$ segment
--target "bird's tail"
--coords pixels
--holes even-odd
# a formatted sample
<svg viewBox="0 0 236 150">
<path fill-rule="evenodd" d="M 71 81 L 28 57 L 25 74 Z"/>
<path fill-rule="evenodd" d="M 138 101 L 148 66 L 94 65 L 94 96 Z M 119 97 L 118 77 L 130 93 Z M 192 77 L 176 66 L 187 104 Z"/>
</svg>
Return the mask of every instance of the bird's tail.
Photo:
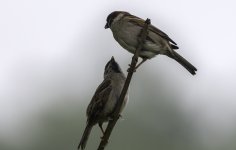
<svg viewBox="0 0 236 150">
<path fill-rule="evenodd" d="M 88 123 L 89 124 L 87 124 L 81 139 L 79 145 L 78 146 L 78 150 L 80 150 L 81 147 L 81 150 L 84 150 L 85 147 L 89 136 L 93 126 Z"/>
<path fill-rule="evenodd" d="M 195 75 L 197 70 L 195 67 L 184 58 L 176 52 L 173 50 L 172 50 L 170 55 L 167 55 L 170 57 L 174 59 L 178 62 L 184 67 L 193 75 Z"/>
</svg>

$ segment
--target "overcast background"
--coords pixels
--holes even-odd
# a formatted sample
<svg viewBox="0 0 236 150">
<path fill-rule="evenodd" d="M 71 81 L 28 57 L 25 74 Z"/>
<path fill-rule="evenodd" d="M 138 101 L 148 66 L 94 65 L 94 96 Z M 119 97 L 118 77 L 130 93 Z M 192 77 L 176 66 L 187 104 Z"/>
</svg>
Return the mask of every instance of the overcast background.
<svg viewBox="0 0 236 150">
<path fill-rule="evenodd" d="M 176 62 L 164 56 L 158 56 L 142 65 L 133 76 L 130 89 L 130 101 L 123 114 L 123 119 L 118 122 L 109 142 L 107 149 L 117 150 L 144 149 L 183 150 L 220 150 L 224 149 L 231 150 L 236 150 L 236 91 L 235 42 L 236 38 L 235 1 L 231 0 L 200 0 L 196 1 L 184 0 L 155 0 L 145 1 L 121 0 L 113 1 L 107 0 L 91 1 L 69 0 L 65 1 L 61 0 L 1 0 L 0 5 L 0 150 L 75 150 L 80 139 L 86 123 L 85 110 L 96 88 L 103 79 L 104 66 L 113 55 L 125 72 L 133 56 L 121 48 L 113 38 L 111 31 L 104 29 L 105 21 L 108 14 L 115 10 L 124 10 L 145 19 L 150 18 L 153 24 L 168 34 L 181 48 L 177 51 L 198 68 L 197 76 L 193 76 Z M 95 127 L 88 142 L 87 149 L 96 149 L 99 143 L 101 132 Z"/>
</svg>

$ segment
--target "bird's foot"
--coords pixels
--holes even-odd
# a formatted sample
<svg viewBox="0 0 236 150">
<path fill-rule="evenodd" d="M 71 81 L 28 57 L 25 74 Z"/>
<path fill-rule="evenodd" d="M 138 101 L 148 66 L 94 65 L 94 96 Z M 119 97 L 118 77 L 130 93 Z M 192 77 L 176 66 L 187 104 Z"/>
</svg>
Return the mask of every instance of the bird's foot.
<svg viewBox="0 0 236 150">
<path fill-rule="evenodd" d="M 127 72 L 131 72 L 131 71 L 130 67 L 131 69 L 131 64 L 129 64 L 129 69 L 128 67 Z M 136 66 L 135 69 L 134 68 L 133 72 L 136 72 Z"/>
</svg>

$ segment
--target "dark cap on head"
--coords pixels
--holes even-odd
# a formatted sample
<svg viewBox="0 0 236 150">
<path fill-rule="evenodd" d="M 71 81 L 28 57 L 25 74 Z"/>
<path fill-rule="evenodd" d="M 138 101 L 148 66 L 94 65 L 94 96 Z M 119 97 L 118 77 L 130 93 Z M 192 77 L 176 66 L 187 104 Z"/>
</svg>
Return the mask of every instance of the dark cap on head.
<svg viewBox="0 0 236 150">
<path fill-rule="evenodd" d="M 107 18 L 106 20 L 107 22 L 105 26 L 105 29 L 110 28 L 113 21 L 120 13 L 124 13 L 129 14 L 128 12 L 120 11 L 115 11 L 111 13 L 110 13 Z"/>
<path fill-rule="evenodd" d="M 112 56 L 110 60 L 110 62 L 109 60 L 105 67 L 105 72 L 109 70 L 111 70 L 117 73 L 121 73 L 122 72 L 119 65 L 115 60 L 113 56 Z"/>
</svg>

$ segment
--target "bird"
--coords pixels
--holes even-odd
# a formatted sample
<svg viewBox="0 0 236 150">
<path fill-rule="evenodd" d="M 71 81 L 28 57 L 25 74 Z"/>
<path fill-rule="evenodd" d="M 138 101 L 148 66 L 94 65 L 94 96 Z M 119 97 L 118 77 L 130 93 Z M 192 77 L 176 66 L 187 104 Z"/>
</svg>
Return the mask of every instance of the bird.
<svg viewBox="0 0 236 150">
<path fill-rule="evenodd" d="M 94 125 L 98 124 L 103 134 L 104 134 L 104 129 L 103 131 L 102 125 L 103 123 L 113 119 L 114 115 L 114 112 L 116 108 L 116 105 L 119 100 L 120 95 L 124 85 L 126 78 L 119 65 L 115 60 L 113 56 L 112 57 L 107 63 L 105 67 L 104 75 L 104 79 L 100 85 L 99 85 L 94 94 L 87 108 L 86 115 L 87 113 L 87 122 L 86 127 L 83 133 L 82 137 L 78 146 L 78 150 L 84 150 L 90 133 Z M 121 108 L 119 113 L 121 113 L 126 104 L 128 100 L 128 92 L 127 92 Z"/>
<path fill-rule="evenodd" d="M 105 28 L 106 29 L 110 28 L 113 34 L 114 39 L 125 49 L 129 52 L 134 54 L 139 43 L 138 39 L 143 28 L 145 24 L 145 20 L 144 20 L 125 11 L 114 11 L 107 16 Z M 193 75 L 195 75 L 197 70 L 194 66 L 174 50 L 179 49 L 179 48 L 175 42 L 165 33 L 153 25 L 151 24 L 147 28 L 148 34 L 145 40 L 142 48 L 138 56 L 142 58 L 141 64 L 140 62 L 136 67 L 137 68 L 148 59 L 150 59 L 160 54 L 165 55 L 175 60 L 179 63 L 185 68 Z"/>
</svg>

